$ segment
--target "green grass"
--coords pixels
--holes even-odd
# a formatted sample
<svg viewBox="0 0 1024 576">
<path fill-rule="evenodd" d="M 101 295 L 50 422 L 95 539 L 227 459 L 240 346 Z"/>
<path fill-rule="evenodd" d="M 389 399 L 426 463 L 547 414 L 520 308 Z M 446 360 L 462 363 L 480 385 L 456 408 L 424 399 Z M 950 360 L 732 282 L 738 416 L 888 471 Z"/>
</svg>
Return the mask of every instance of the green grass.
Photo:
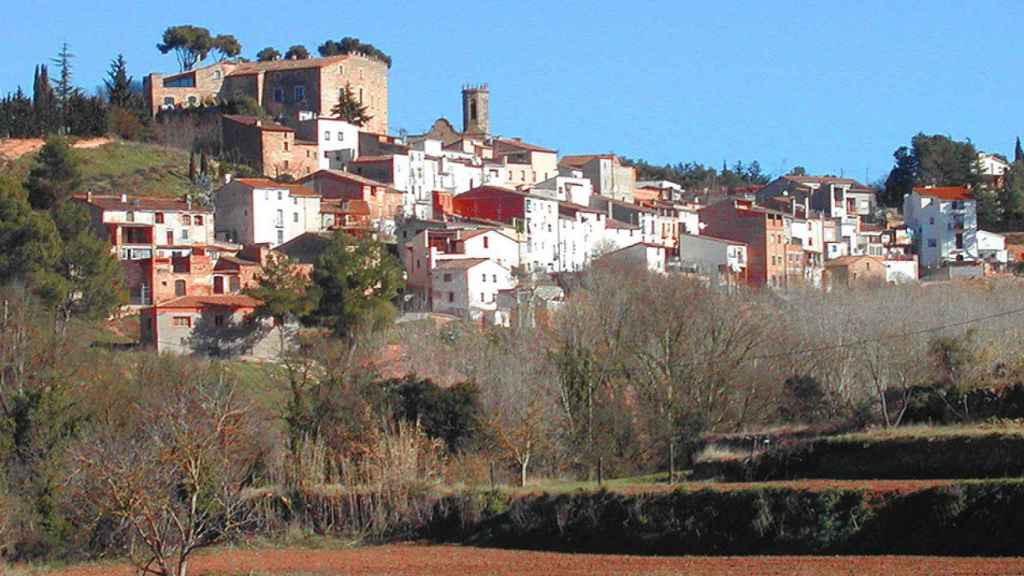
<svg viewBox="0 0 1024 576">
<path fill-rule="evenodd" d="M 115 141 L 96 148 L 76 149 L 72 152 L 78 159 L 83 180 L 82 191 L 91 191 L 97 194 L 126 194 L 164 197 L 181 197 L 189 190 L 188 171 L 189 155 L 183 150 L 142 143 L 125 141 Z M 1 167 L 0 174 L 12 175 L 19 180 L 24 180 L 35 161 L 35 154 L 27 154 Z"/>
</svg>

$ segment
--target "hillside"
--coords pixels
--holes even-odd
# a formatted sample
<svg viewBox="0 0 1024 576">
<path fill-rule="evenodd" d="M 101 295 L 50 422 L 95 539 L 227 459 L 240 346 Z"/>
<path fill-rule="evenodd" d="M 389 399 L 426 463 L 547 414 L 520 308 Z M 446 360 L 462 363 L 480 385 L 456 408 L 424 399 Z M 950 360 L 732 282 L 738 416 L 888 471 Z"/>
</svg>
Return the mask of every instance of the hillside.
<svg viewBox="0 0 1024 576">
<path fill-rule="evenodd" d="M 188 174 L 189 155 L 183 150 L 142 143 L 116 140 L 100 146 L 74 149 L 75 156 L 79 159 L 83 180 L 83 190 L 101 194 L 123 193 L 167 197 L 180 197 L 189 189 Z M 35 152 L 22 155 L 15 160 L 0 160 L 0 174 L 9 174 L 24 180 L 35 158 Z"/>
</svg>

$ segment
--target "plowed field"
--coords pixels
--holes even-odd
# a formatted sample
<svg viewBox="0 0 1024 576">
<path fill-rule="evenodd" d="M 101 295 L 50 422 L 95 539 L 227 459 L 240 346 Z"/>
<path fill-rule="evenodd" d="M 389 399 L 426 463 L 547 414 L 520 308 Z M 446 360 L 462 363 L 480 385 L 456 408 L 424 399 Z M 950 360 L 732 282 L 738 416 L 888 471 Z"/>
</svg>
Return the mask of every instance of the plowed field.
<svg viewBox="0 0 1024 576">
<path fill-rule="evenodd" d="M 956 575 L 987 576 L 1024 574 L 1024 558 L 958 558 L 881 556 L 877 557 L 639 557 L 604 555 L 583 555 L 409 544 L 339 550 L 307 549 L 222 550 L 205 551 L 193 561 L 193 574 L 246 575 L 251 573 L 273 575 L 418 576 L 426 575 L 489 576 L 551 575 L 591 576 L 602 575 L 768 576 L 792 575 L 807 576 L 949 576 Z M 129 575 L 133 572 L 126 567 L 106 565 L 72 568 L 57 573 L 72 576 Z"/>
</svg>

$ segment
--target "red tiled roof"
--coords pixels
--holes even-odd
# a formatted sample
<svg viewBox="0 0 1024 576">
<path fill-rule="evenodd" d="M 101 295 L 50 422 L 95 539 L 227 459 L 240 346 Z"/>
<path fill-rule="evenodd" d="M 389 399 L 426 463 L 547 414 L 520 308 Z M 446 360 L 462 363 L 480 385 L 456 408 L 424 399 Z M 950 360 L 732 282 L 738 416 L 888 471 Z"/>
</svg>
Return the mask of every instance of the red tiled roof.
<svg viewBox="0 0 1024 576">
<path fill-rule="evenodd" d="M 487 258 L 467 258 L 465 259 L 447 259 L 438 261 L 437 266 L 438 269 L 446 269 L 465 270 L 490 260 Z"/>
<path fill-rule="evenodd" d="M 294 132 L 294 130 L 286 126 L 275 123 L 270 120 L 263 120 L 254 116 L 236 115 L 224 115 L 224 119 L 226 119 L 241 124 L 251 126 L 258 126 L 263 130 L 281 132 Z"/>
<path fill-rule="evenodd" d="M 623 229 L 638 230 L 641 228 L 637 225 L 623 222 L 609 218 L 606 224 L 606 228 L 615 229 Z"/>
<path fill-rule="evenodd" d="M 216 307 L 224 307 L 241 308 L 245 307 L 254 308 L 263 304 L 260 300 L 244 295 L 237 295 L 221 294 L 219 295 L 191 296 L 184 296 L 156 305 L 155 308 L 193 308 Z"/>
<path fill-rule="evenodd" d="M 589 155 L 570 155 L 564 156 L 558 161 L 559 166 L 567 166 L 579 168 L 593 160 L 598 158 L 605 159 L 610 159 L 616 157 L 612 154 L 591 154 Z"/>
<path fill-rule="evenodd" d="M 835 184 L 856 186 L 862 188 L 864 187 L 860 183 L 853 179 L 828 176 L 784 175 L 782 178 L 789 181 L 800 184 L 816 183 L 817 184 Z"/>
<path fill-rule="evenodd" d="M 387 155 L 372 155 L 362 156 L 350 162 L 354 163 L 373 163 L 377 162 L 390 161 L 395 157 L 392 153 Z"/>
<path fill-rule="evenodd" d="M 338 213 L 345 214 L 369 216 L 371 212 L 368 204 L 365 200 L 352 199 L 347 201 L 333 200 L 324 201 L 321 205 L 321 213 Z"/>
<path fill-rule="evenodd" d="M 913 188 L 914 192 L 921 196 L 937 198 L 941 200 L 955 201 L 970 200 L 975 199 L 968 188 L 963 186 L 956 187 L 917 187 Z"/>
<path fill-rule="evenodd" d="M 128 196 L 124 202 L 121 196 L 75 195 L 74 199 L 97 207 L 105 211 L 114 210 L 181 211 L 210 213 L 211 209 L 193 204 L 190 208 L 188 202 L 183 199 L 134 196 Z"/>
<path fill-rule="evenodd" d="M 306 182 L 321 177 L 329 177 L 340 180 L 345 180 L 355 182 L 366 185 L 390 188 L 387 184 L 354 173 L 328 169 L 321 169 L 300 179 L 299 182 Z"/>
<path fill-rule="evenodd" d="M 527 143 L 514 139 L 499 139 L 501 138 L 495 140 L 495 144 L 499 144 L 524 150 L 536 152 L 551 153 L 556 153 L 558 151 Z"/>
<path fill-rule="evenodd" d="M 233 181 L 239 182 L 254 189 L 269 189 L 274 190 L 281 189 L 288 190 L 291 196 L 302 197 L 312 197 L 317 198 L 321 195 L 306 187 L 299 184 L 276 182 L 272 180 L 264 178 L 237 178 Z"/>
<path fill-rule="evenodd" d="M 266 62 L 253 62 L 241 63 L 233 70 L 228 72 L 227 76 L 232 76 L 254 74 L 262 72 L 285 70 L 293 70 L 313 68 L 320 68 L 352 57 L 354 55 L 348 54 L 344 54 L 321 58 L 279 60 Z"/>
</svg>

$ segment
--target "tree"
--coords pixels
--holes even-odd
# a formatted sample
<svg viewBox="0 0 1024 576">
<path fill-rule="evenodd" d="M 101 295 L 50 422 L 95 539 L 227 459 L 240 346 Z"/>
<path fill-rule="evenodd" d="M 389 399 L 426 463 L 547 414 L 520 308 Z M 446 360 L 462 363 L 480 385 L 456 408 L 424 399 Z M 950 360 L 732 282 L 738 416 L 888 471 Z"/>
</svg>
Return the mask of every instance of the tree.
<svg viewBox="0 0 1024 576">
<path fill-rule="evenodd" d="M 340 93 L 338 102 L 332 109 L 332 114 L 338 118 L 356 126 L 363 126 L 371 120 L 372 116 L 367 113 L 368 108 L 355 98 L 349 83 L 346 83 L 344 90 Z"/>
<path fill-rule="evenodd" d="M 980 181 L 977 152 L 972 143 L 955 141 L 946 136 L 919 133 L 912 138 L 910 147 L 900 147 L 894 152 L 895 166 L 890 172 L 882 198 L 887 205 L 898 206 L 906 194 L 910 193 L 915 186 L 967 186 L 972 187 Z"/>
<path fill-rule="evenodd" d="M 58 66 L 59 72 L 59 76 L 56 82 L 55 91 L 56 98 L 61 120 L 60 130 L 68 130 L 69 110 L 72 97 L 78 93 L 78 89 L 73 86 L 72 81 L 72 70 L 71 59 L 75 56 L 70 53 L 68 42 L 63 42 L 57 57 L 51 61 Z"/>
<path fill-rule="evenodd" d="M 1015 145 L 1014 162 L 1019 162 L 1024 161 L 1024 148 L 1022 148 L 1021 142 L 1019 137 L 1017 137 Z"/>
<path fill-rule="evenodd" d="M 21 186 L 7 177 L 1 177 L 0 182 L 0 286 L 19 281 L 30 286 L 41 276 L 51 270 L 60 255 L 61 247 L 59 234 L 48 214 L 44 212 L 33 211 Z"/>
<path fill-rule="evenodd" d="M 126 61 L 123 54 L 118 54 L 111 64 L 104 82 L 107 92 L 110 105 L 128 109 L 131 105 L 133 96 L 132 89 L 132 77 L 128 74 Z"/>
<path fill-rule="evenodd" d="M 241 46 L 238 40 L 232 35 L 217 35 L 212 41 L 211 45 L 213 50 L 216 50 L 221 56 L 221 60 L 223 60 L 237 57 L 241 51 Z"/>
<path fill-rule="evenodd" d="M 60 122 L 56 99 L 49 79 L 46 64 L 37 66 L 34 78 L 32 107 L 35 121 L 35 135 L 47 135 L 54 132 L 59 128 Z"/>
<path fill-rule="evenodd" d="M 208 29 L 189 25 L 169 26 L 163 33 L 162 42 L 157 45 L 158 50 L 164 54 L 173 51 L 178 61 L 181 71 L 191 70 L 199 62 L 205 59 L 209 52 L 213 47 L 213 40 Z"/>
<path fill-rule="evenodd" d="M 998 193 L 999 204 L 1002 210 L 1002 215 L 1005 222 L 1019 225 L 1024 218 L 1024 160 L 1015 161 L 1005 176 L 1002 189 Z"/>
<path fill-rule="evenodd" d="M 285 60 L 301 60 L 308 59 L 310 55 L 307 49 L 302 45 L 293 45 L 285 52 L 284 57 Z"/>
<path fill-rule="evenodd" d="M 286 341 L 289 337 L 287 326 L 298 322 L 312 311 L 315 303 L 311 299 L 309 280 L 298 267 L 285 256 L 270 256 L 256 278 L 256 285 L 245 290 L 245 293 L 262 302 L 254 313 L 255 317 L 272 319 L 280 334 L 280 353 L 287 349 Z"/>
<path fill-rule="evenodd" d="M 28 191 L 28 199 L 34 209 L 49 210 L 71 197 L 78 189 L 81 183 L 78 162 L 66 139 L 58 136 L 48 140 L 38 153 L 34 166 L 30 171 L 25 185 Z"/>
<path fill-rule="evenodd" d="M 260 454 L 252 408 L 239 400 L 231 377 L 218 367 L 206 368 L 155 359 L 133 371 L 135 383 L 145 394 L 137 394 L 128 401 L 115 399 L 102 411 L 90 434 L 73 448 L 72 455 L 82 474 L 73 480 L 78 498 L 94 521 L 109 518 L 128 528 L 123 549 L 140 574 L 166 576 L 187 576 L 192 552 L 230 537 L 249 524 L 253 509 L 242 496 Z"/>
<path fill-rule="evenodd" d="M 797 165 L 790 170 L 789 175 L 796 176 L 806 176 L 806 169 L 802 166 Z"/>
<path fill-rule="evenodd" d="M 332 56 L 341 54 L 360 53 L 385 63 L 389 68 L 392 63 L 391 57 L 386 54 L 371 44 L 361 42 L 358 38 L 350 37 L 346 37 L 338 41 L 328 40 L 318 47 L 319 54 L 324 57 Z"/>
<path fill-rule="evenodd" d="M 41 282 L 38 289 L 43 299 L 51 304 L 57 312 L 61 330 L 65 331 L 72 316 L 90 320 L 104 320 L 126 301 L 122 268 L 111 253 L 109 243 L 96 234 L 86 210 L 76 203 L 66 202 L 57 207 L 53 214 L 55 224 L 61 237 L 61 253 L 45 282 Z"/>
<path fill-rule="evenodd" d="M 33 111 L 32 102 L 19 87 L 14 94 L 7 95 L 0 102 L 0 137 L 11 138 L 28 138 L 37 136 L 39 134 Z"/>
<path fill-rule="evenodd" d="M 79 136 L 94 137 L 101 136 L 107 133 L 109 125 L 108 111 L 103 99 L 99 97 L 89 97 L 76 90 L 69 99 L 65 114 L 65 125 L 69 134 Z"/>
<path fill-rule="evenodd" d="M 272 47 L 267 47 L 257 52 L 257 61 L 262 62 L 274 61 L 280 59 L 281 55 L 279 51 Z"/>
<path fill-rule="evenodd" d="M 188 165 L 189 182 L 194 184 L 197 180 L 197 171 L 196 164 L 195 151 L 191 150 L 189 154 L 189 167 Z"/>
<path fill-rule="evenodd" d="M 403 284 L 401 268 L 380 242 L 366 238 L 356 240 L 341 231 L 336 231 L 315 263 L 312 277 L 318 303 L 313 316 L 339 336 L 352 337 L 363 331 L 374 332 L 388 324 L 396 312 L 391 302 L 397 295 Z"/>
</svg>

